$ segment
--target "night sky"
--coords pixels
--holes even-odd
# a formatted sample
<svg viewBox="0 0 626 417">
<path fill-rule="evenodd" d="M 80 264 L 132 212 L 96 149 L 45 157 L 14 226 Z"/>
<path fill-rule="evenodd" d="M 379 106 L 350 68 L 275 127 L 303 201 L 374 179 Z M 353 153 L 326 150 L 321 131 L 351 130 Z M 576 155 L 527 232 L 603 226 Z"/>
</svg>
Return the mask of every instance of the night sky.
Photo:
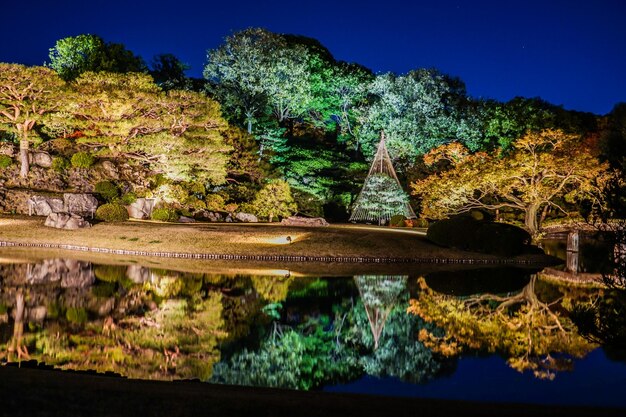
<svg viewBox="0 0 626 417">
<path fill-rule="evenodd" d="M 318 39 L 339 59 L 359 63 L 375 71 L 403 73 L 416 68 L 433 67 L 462 79 L 473 97 L 493 98 L 504 101 L 517 96 L 540 97 L 564 108 L 606 114 L 617 102 L 626 101 L 626 0 L 462 1 L 406 1 L 334 0 L 303 1 L 269 0 L 178 1 L 88 0 L 70 1 L 16 0 L 4 1 L 0 9 L 0 61 L 40 65 L 47 60 L 48 50 L 60 38 L 86 33 L 98 34 L 107 41 L 125 44 L 127 48 L 149 61 L 157 53 L 173 53 L 192 67 L 188 75 L 200 77 L 206 58 L 206 50 L 217 47 L 227 35 L 248 27 L 263 27 L 275 32 L 300 34 Z"/>
</svg>

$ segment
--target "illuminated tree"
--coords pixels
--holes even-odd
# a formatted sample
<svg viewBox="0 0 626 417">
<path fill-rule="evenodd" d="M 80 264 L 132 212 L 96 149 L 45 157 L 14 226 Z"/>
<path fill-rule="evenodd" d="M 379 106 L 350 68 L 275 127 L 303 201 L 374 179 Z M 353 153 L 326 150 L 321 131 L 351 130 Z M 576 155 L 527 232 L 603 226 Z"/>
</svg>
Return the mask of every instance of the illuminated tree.
<svg viewBox="0 0 626 417">
<path fill-rule="evenodd" d="M 49 66 L 55 70 L 63 80 L 73 80 L 83 73 L 89 71 L 96 72 L 103 71 L 120 73 L 133 72 L 145 72 L 147 68 L 142 58 L 135 55 L 121 44 L 107 43 L 99 36 L 88 34 L 82 34 L 77 36 L 64 38 L 57 41 L 49 53 L 50 62 Z"/>
<path fill-rule="evenodd" d="M 512 151 L 504 157 L 495 154 L 479 153 L 473 154 L 457 149 L 450 170 L 435 174 L 412 184 L 413 190 L 421 199 L 423 216 L 435 219 L 468 211 L 475 208 L 490 209 L 507 208 L 522 211 L 525 217 L 525 226 L 533 236 L 539 231 L 541 224 L 539 212 L 547 206 L 565 212 L 561 199 L 571 202 L 584 200 L 600 205 L 601 191 L 607 168 L 607 164 L 601 164 L 593 154 L 590 146 L 575 135 L 569 135 L 557 130 L 546 130 L 541 132 L 529 132 L 515 142 Z M 426 161 L 433 162 L 443 157 L 450 158 L 449 146 L 433 150 L 431 155 L 426 155 Z"/>
<path fill-rule="evenodd" d="M 283 180 L 273 180 L 264 186 L 257 194 L 252 205 L 257 215 L 267 218 L 270 223 L 276 217 L 286 217 L 296 213 L 297 207 L 292 197 L 289 184 Z"/>
<path fill-rule="evenodd" d="M 217 184 L 224 182 L 226 174 L 226 165 L 231 147 L 225 143 L 222 134 L 228 125 L 221 117 L 219 104 L 199 93 L 173 90 L 164 94 L 154 83 L 149 75 L 135 73 L 123 74 L 89 72 L 82 75 L 72 84 L 76 96 L 68 110 L 72 116 L 68 121 L 79 134 L 78 141 L 95 148 L 106 148 L 112 156 L 129 158 L 145 163 L 174 181 L 206 181 Z"/>
<path fill-rule="evenodd" d="M 253 133 L 253 123 L 259 115 L 266 115 L 266 107 L 276 120 L 280 122 L 303 113 L 310 96 L 307 81 L 307 50 L 297 45 L 288 46 L 283 37 L 262 29 L 247 29 L 227 38 L 223 46 L 208 52 L 204 75 L 211 84 L 210 91 L 222 104 L 227 111 L 243 119 L 247 125 L 248 133 Z"/>
<path fill-rule="evenodd" d="M 4 124 L 9 126 L 20 140 L 20 176 L 24 179 L 29 173 L 29 153 L 30 143 L 41 141 L 41 137 L 35 131 L 36 126 L 40 126 L 46 116 L 57 109 L 63 93 L 65 83 L 51 70 L 43 67 L 27 67 L 22 65 L 0 63 L 0 121 Z"/>
<path fill-rule="evenodd" d="M 419 281 L 421 288 L 418 299 L 411 299 L 408 311 L 445 330 L 445 335 L 436 335 L 425 329 L 420 331 L 420 339 L 435 351 L 448 356 L 454 356 L 467 349 L 476 349 L 503 354 L 511 367 L 521 372 L 531 370 L 537 378 L 553 379 L 556 371 L 571 369 L 570 361 L 566 358 L 557 358 L 554 354 L 564 354 L 579 358 L 584 356 L 596 347 L 581 336 L 573 322 L 553 308 L 553 303 L 542 301 L 536 294 L 536 276 L 533 276 L 527 286 L 520 293 L 503 295 L 491 294 L 480 294 L 462 298 L 438 294 L 428 287 L 422 277 Z"/>
<path fill-rule="evenodd" d="M 410 165 L 416 156 L 427 152 L 433 148 L 453 140 L 458 140 L 473 149 L 477 148 L 481 135 L 477 121 L 465 116 L 461 111 L 461 105 L 466 99 L 465 87 L 460 80 L 451 78 L 433 70 L 414 70 L 405 75 L 399 76 L 390 73 L 379 75 L 371 84 L 368 91 L 372 98 L 372 102 L 360 108 L 359 113 L 360 128 L 358 134 L 365 154 L 373 154 L 380 131 L 385 131 L 389 138 L 388 146 L 393 159 L 403 165 Z"/>
</svg>

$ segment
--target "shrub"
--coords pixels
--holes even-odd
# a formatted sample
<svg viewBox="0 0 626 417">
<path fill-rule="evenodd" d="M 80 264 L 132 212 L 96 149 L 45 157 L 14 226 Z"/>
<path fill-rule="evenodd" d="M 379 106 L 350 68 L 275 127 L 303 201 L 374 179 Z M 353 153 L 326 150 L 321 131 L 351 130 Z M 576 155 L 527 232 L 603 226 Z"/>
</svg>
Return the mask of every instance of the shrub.
<svg viewBox="0 0 626 417">
<path fill-rule="evenodd" d="M 88 319 L 87 313 L 85 309 L 81 307 L 72 307 L 67 309 L 66 314 L 66 318 L 70 323 L 79 324 L 85 323 Z"/>
<path fill-rule="evenodd" d="M 86 152 L 78 152 L 73 154 L 71 158 L 71 165 L 76 168 L 81 168 L 85 169 L 89 168 L 93 165 L 95 161 L 94 157 L 90 154 Z"/>
<path fill-rule="evenodd" d="M 137 196 L 134 192 L 128 192 L 121 197 L 121 201 L 124 205 L 128 205 L 132 204 L 136 201 L 138 197 Z"/>
<path fill-rule="evenodd" d="M 12 163 L 13 162 L 12 158 L 6 155 L 0 155 L 0 168 L 5 168 L 9 167 Z"/>
<path fill-rule="evenodd" d="M 217 194 L 210 194 L 206 196 L 205 201 L 206 206 L 207 210 L 212 211 L 223 211 L 225 202 L 222 196 L 221 196 Z"/>
<path fill-rule="evenodd" d="M 108 222 L 126 221 L 129 217 L 126 207 L 120 204 L 114 203 L 107 203 L 97 208 L 96 213 L 96 218 L 103 221 Z"/>
<path fill-rule="evenodd" d="M 95 186 L 95 192 L 99 194 L 105 201 L 110 202 L 116 200 L 119 196 L 119 188 L 113 183 L 109 181 L 100 181 Z"/>
<path fill-rule="evenodd" d="M 206 190 L 205 186 L 201 183 L 192 183 L 189 187 L 189 191 L 193 194 L 197 196 L 203 196 L 206 194 Z"/>
<path fill-rule="evenodd" d="M 151 219 L 160 221 L 169 222 L 174 222 L 179 220 L 179 216 L 176 210 L 169 208 L 158 208 L 154 209 L 151 215 Z"/>
<path fill-rule="evenodd" d="M 530 235 L 524 230 L 512 225 L 487 221 L 478 221 L 470 214 L 466 214 L 439 221 L 431 225 L 427 232 L 427 238 L 440 246 L 449 247 L 465 250 L 493 254 L 503 256 L 513 256 L 524 252 L 530 239 Z"/>
<path fill-rule="evenodd" d="M 62 172 L 69 168 L 70 164 L 70 163 L 66 158 L 62 157 L 55 157 L 52 162 L 52 169 L 57 172 Z"/>
<path fill-rule="evenodd" d="M 393 227 L 405 227 L 405 220 L 407 220 L 405 216 L 401 215 L 395 215 L 390 218 L 389 225 Z"/>
</svg>

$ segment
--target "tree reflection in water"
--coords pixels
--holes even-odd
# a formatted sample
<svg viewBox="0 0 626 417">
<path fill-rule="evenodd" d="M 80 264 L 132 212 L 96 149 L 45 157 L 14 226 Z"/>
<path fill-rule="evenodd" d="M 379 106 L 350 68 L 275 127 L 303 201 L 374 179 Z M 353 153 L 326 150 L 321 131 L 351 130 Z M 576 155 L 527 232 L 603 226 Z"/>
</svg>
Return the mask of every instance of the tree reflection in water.
<svg viewBox="0 0 626 417">
<path fill-rule="evenodd" d="M 541 300 L 537 291 L 537 276 L 533 274 L 528 284 L 520 292 L 505 294 L 481 294 L 460 298 L 436 293 L 427 286 L 423 277 L 419 281 L 421 290 L 417 299 L 411 300 L 408 311 L 444 329 L 445 336 L 439 337 L 422 330 L 419 338 L 434 350 L 453 357 L 469 349 L 501 353 L 511 367 L 521 372 L 531 370 L 537 378 L 554 379 L 556 371 L 571 370 L 572 358 L 581 358 L 598 346 L 580 335 L 577 328 L 567 314 L 572 305 L 572 298 L 554 294 L 548 295 L 549 300 Z"/>
</svg>

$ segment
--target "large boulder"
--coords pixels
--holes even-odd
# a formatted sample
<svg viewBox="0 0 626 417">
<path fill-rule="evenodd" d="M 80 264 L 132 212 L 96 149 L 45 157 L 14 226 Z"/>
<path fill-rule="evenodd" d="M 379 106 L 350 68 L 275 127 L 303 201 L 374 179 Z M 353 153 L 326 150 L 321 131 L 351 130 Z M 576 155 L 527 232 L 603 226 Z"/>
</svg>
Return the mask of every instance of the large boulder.
<svg viewBox="0 0 626 417">
<path fill-rule="evenodd" d="M 324 218 L 318 217 L 314 218 L 310 218 L 297 216 L 292 216 L 282 219 L 281 224 L 289 226 L 299 226 L 318 227 L 322 227 L 329 226 L 328 222 Z"/>
<path fill-rule="evenodd" d="M 40 196 L 32 196 L 28 199 L 27 203 L 29 207 L 29 214 L 33 214 L 39 216 L 47 216 L 52 213 L 58 213 L 64 211 L 64 201 L 60 198 Z"/>
<path fill-rule="evenodd" d="M 138 198 L 134 202 L 127 207 L 128 213 L 130 218 L 143 219 L 150 218 L 155 204 L 156 199 Z"/>
<path fill-rule="evenodd" d="M 240 212 L 235 214 L 235 219 L 241 222 L 252 222 L 254 223 L 258 222 L 258 219 L 254 214 Z"/>
<path fill-rule="evenodd" d="M 80 216 L 75 214 L 65 213 L 50 213 L 46 219 L 44 225 L 50 227 L 68 230 L 75 230 L 81 228 L 86 228 L 91 227 L 91 224 L 85 220 Z"/>
<path fill-rule="evenodd" d="M 45 168 L 50 168 L 52 165 L 52 157 L 46 152 L 34 152 L 29 154 L 29 159 L 31 164 Z"/>
<path fill-rule="evenodd" d="M 63 195 L 65 211 L 83 216 L 89 216 L 93 217 L 98 206 L 98 201 L 93 195 L 89 194 L 84 194 L 64 193 Z"/>
<path fill-rule="evenodd" d="M 427 231 L 427 238 L 438 245 L 457 249 L 492 254 L 502 256 L 514 256 L 529 251 L 530 235 L 523 229 L 509 224 L 493 222 L 486 220 L 477 220 L 473 215 L 460 215 L 433 223 Z"/>
</svg>

